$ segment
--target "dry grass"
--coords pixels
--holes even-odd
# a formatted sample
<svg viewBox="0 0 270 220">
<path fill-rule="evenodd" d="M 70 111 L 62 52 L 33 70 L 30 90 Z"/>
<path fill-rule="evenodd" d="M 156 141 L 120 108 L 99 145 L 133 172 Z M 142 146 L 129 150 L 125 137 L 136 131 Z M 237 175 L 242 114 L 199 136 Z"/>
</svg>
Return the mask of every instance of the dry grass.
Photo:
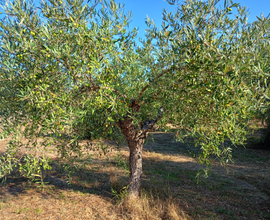
<svg viewBox="0 0 270 220">
<path fill-rule="evenodd" d="M 112 142 L 105 142 L 111 146 L 107 155 L 100 156 L 98 152 L 93 152 L 89 155 L 78 159 L 75 165 L 70 167 L 69 174 L 64 168 L 64 163 L 55 155 L 50 155 L 53 160 L 52 169 L 45 180 L 49 183 L 42 188 L 38 184 L 29 182 L 22 178 L 12 176 L 8 179 L 7 184 L 0 187 L 0 219 L 131 219 L 166 219 L 170 220 L 191 219 L 270 219 L 270 151 L 247 148 L 234 148 L 235 163 L 229 165 L 227 170 L 214 161 L 213 173 L 208 179 L 202 178 L 198 184 L 195 175 L 200 167 L 190 155 L 190 151 L 197 151 L 192 146 L 173 141 L 173 134 L 165 134 L 157 131 L 154 135 L 155 142 L 145 144 L 144 153 L 143 170 L 141 196 L 137 199 L 126 197 L 126 188 L 128 181 L 128 172 L 127 168 L 128 150 L 126 146 L 117 151 Z M 0 151 L 3 151 L 6 141 L 1 141 L 0 146 Z"/>
<path fill-rule="evenodd" d="M 128 219 L 139 220 L 143 219 L 148 220 L 158 220 L 162 219 L 175 220 L 187 220 L 191 218 L 178 206 L 176 202 L 169 198 L 163 201 L 150 195 L 142 194 L 139 199 L 132 197 L 125 197 L 117 207 L 121 216 L 121 219 Z"/>
</svg>

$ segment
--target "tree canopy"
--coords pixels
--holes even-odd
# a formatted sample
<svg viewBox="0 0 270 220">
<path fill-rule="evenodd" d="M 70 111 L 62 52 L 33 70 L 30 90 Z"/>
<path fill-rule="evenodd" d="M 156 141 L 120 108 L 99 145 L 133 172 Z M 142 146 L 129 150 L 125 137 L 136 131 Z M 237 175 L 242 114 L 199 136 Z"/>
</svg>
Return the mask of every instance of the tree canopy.
<svg viewBox="0 0 270 220">
<path fill-rule="evenodd" d="M 30 1 L 16 0 L 5 5 L 5 16 L 0 23 L 1 46 L 0 51 L 0 83 L 1 111 L 5 132 L 15 137 L 8 149 L 12 156 L 22 146 L 17 132 L 29 140 L 28 145 L 40 150 L 45 148 L 38 147 L 37 137 L 43 137 L 44 141 L 40 145 L 44 147 L 54 146 L 63 157 L 68 157 L 70 151 L 80 153 L 79 139 L 86 132 L 85 121 L 90 118 L 91 137 L 97 138 L 121 132 L 126 138 L 130 151 L 130 192 L 138 196 L 142 168 L 142 149 L 148 133 L 158 128 L 169 130 L 169 124 L 177 128 L 177 139 L 182 141 L 185 136 L 191 135 L 194 139 L 194 144 L 202 150 L 197 160 L 209 167 L 211 155 L 217 157 L 225 164 L 231 157 L 231 147 L 224 144 L 227 138 L 234 144 L 243 144 L 246 138 L 249 119 L 259 107 L 267 106 L 269 95 L 269 18 L 262 17 L 252 24 L 247 23 L 247 10 L 238 4 L 228 4 L 223 8 L 218 8 L 215 0 L 204 1 L 192 0 L 178 5 L 175 13 L 163 12 L 163 25 L 158 27 L 148 18 L 145 39 L 141 39 L 141 45 L 137 44 L 136 29 L 130 30 L 131 13 L 125 13 L 121 4 L 117 5 L 114 1 L 102 1 L 64 0 L 60 1 L 42 0 L 39 8 Z M 232 7 L 236 10 L 235 17 L 231 16 Z M 80 123 L 81 132 L 75 132 L 78 127 Z M 17 162 L 11 163 L 15 166 Z"/>
</svg>

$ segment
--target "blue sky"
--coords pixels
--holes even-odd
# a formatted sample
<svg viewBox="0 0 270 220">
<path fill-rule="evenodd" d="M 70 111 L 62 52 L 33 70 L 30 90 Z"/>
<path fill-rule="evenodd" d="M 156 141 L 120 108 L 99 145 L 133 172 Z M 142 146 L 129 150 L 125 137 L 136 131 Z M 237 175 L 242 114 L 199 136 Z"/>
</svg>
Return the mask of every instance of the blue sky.
<svg viewBox="0 0 270 220">
<path fill-rule="evenodd" d="M 147 15 L 152 19 L 153 19 L 157 27 L 161 26 L 162 20 L 162 11 L 164 8 L 168 11 L 174 12 L 177 6 L 168 4 L 165 0 L 116 0 L 117 3 L 125 4 L 125 10 L 131 11 L 133 15 L 133 19 L 130 27 L 139 27 L 139 36 L 142 37 L 144 36 L 144 31 L 146 27 L 145 23 L 145 19 Z M 248 21 L 251 22 L 257 19 L 256 16 L 260 16 L 262 12 L 266 17 L 270 12 L 270 0 L 233 0 L 233 2 L 238 3 L 242 6 L 246 6 L 249 11 L 250 15 Z M 220 6 L 224 6 L 224 0 L 221 0 Z M 179 2 L 183 4 L 184 0 L 181 0 Z"/>
<path fill-rule="evenodd" d="M 147 15 L 152 19 L 153 19 L 157 27 L 161 26 L 162 20 L 162 13 L 163 9 L 174 12 L 176 8 L 176 5 L 171 5 L 164 0 L 116 0 L 117 3 L 125 4 L 125 11 L 131 11 L 133 15 L 133 19 L 131 23 L 131 27 L 139 27 L 139 32 L 138 36 L 143 38 L 145 31 L 146 26 L 145 23 L 145 19 Z M 256 16 L 260 16 L 262 12 L 266 17 L 270 12 L 270 0 L 232 0 L 236 3 L 240 3 L 243 6 L 247 6 L 250 13 L 250 16 L 248 21 L 252 22 L 252 21 L 256 20 Z M 225 0 L 221 0 L 219 5 L 223 6 Z M 179 0 L 179 3 L 183 3 L 185 0 Z M 36 4 L 40 0 L 35 0 Z"/>
</svg>

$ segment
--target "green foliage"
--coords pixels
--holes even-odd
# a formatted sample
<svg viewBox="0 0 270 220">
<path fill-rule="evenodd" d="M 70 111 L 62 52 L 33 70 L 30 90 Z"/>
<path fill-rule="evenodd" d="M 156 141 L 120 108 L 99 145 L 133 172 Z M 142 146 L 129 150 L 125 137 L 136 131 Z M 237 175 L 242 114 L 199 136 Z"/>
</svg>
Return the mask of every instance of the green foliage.
<svg viewBox="0 0 270 220">
<path fill-rule="evenodd" d="M 97 108 L 93 111 L 87 111 L 87 109 L 91 109 L 91 107 L 88 108 L 85 108 L 85 115 L 81 115 L 81 117 L 75 120 L 74 119 L 73 126 L 74 132 L 81 138 L 79 139 L 84 139 L 95 140 L 101 137 L 105 139 L 114 139 L 118 138 L 114 135 L 121 132 L 118 127 L 115 126 L 111 117 L 106 108 Z"/>
<path fill-rule="evenodd" d="M 23 156 L 19 158 L 15 157 L 16 151 L 13 150 L 9 148 L 5 153 L 0 159 L 1 166 L 0 173 L 0 178 L 2 178 L 2 182 L 6 182 L 8 176 L 13 175 L 17 173 L 21 176 L 27 178 L 32 181 L 43 184 L 43 180 L 46 176 L 46 170 L 50 170 L 51 168 L 52 167 L 48 164 L 52 161 L 50 159 L 43 156 L 41 157 L 37 157 L 33 155 L 32 154 Z"/>
<path fill-rule="evenodd" d="M 127 197 L 128 193 L 128 186 L 126 186 L 122 188 L 118 191 L 116 189 L 112 188 L 111 187 L 111 192 L 113 193 L 111 193 L 114 197 L 114 199 L 118 202 L 120 202 Z"/>
<path fill-rule="evenodd" d="M 25 177 L 31 180 L 31 181 L 35 181 L 37 178 L 40 179 L 41 182 L 39 183 L 42 183 L 44 178 L 45 178 L 45 172 L 43 171 L 50 170 L 51 168 L 50 164 L 49 166 L 50 159 L 43 156 L 42 158 L 37 158 L 33 155 L 29 154 L 31 155 L 25 155 L 25 156 L 22 161 L 23 162 L 18 163 L 19 169 L 19 171 L 23 177 Z"/>
<path fill-rule="evenodd" d="M 7 151 L 6 154 L 2 156 L 1 157 L 0 162 L 1 166 L 0 173 L 0 178 L 2 179 L 2 183 L 6 182 L 8 175 L 12 174 L 17 165 L 18 161 L 13 155 L 10 155 Z"/>
<path fill-rule="evenodd" d="M 1 99 L 0 106 L 3 122 L 2 126 L 5 136 L 9 135 L 14 136 L 15 130 L 29 140 L 27 147 L 41 149 L 41 145 L 46 149 L 56 144 L 58 151 L 63 157 L 68 157 L 71 150 L 78 153 L 81 149 L 77 140 L 84 137 L 99 138 L 108 133 L 112 134 L 115 130 L 113 126 L 105 126 L 111 124 L 112 114 L 103 114 L 104 110 L 113 108 L 118 101 L 116 88 L 120 86 L 121 79 L 119 78 L 121 74 L 115 75 L 109 65 L 114 56 L 120 57 L 125 48 L 124 44 L 128 45 L 128 41 L 133 39 L 136 34 L 136 30 L 127 30 L 130 15 L 122 14 L 122 5 L 116 5 L 113 1 L 100 3 L 94 2 L 87 4 L 80 0 L 70 1 L 42 1 L 40 9 L 37 9 L 31 2 L 18 0 L 13 2 L 8 2 L 4 9 L 6 14 L 13 14 L 0 22 L 1 45 L 0 51 L 1 55 L 0 92 Z M 40 146 L 36 145 L 32 147 L 31 143 L 38 137 L 43 137 L 44 141 Z M 109 123 L 100 125 L 104 118 Z M 100 120 L 92 121 L 93 117 Z M 82 120 L 87 121 L 85 125 Z M 85 109 L 86 104 L 89 108 Z"/>
<path fill-rule="evenodd" d="M 79 139 L 118 138 L 120 144 L 121 138 L 119 126 L 120 122 L 133 122 L 120 131 L 136 141 L 140 135 L 149 132 L 152 128 L 149 124 L 155 124 L 166 130 L 169 122 L 176 127 L 179 141 L 188 135 L 192 135 L 196 144 L 202 151 L 197 160 L 210 167 L 210 156 L 216 156 L 224 164 L 231 159 L 231 148 L 222 144 L 228 139 L 234 144 L 244 144 L 246 138 L 248 122 L 259 109 L 269 109 L 269 56 L 270 52 L 269 31 L 269 18 L 262 17 L 251 24 L 247 23 L 247 10 L 232 2 L 226 1 L 223 9 L 216 6 L 219 1 L 210 0 L 206 1 L 192 0 L 179 4 L 175 14 L 164 11 L 162 26 L 158 29 L 149 17 L 146 22 L 148 26 L 145 37 L 139 47 L 135 41 L 137 30 L 129 30 L 130 13 L 124 13 L 122 4 L 118 5 L 113 1 L 87 2 L 82 0 L 64 1 L 43 0 L 39 9 L 28 0 L 16 0 L 4 6 L 6 17 L 0 21 L 0 107 L 3 118 L 1 128 L 16 141 L 22 136 L 30 141 L 25 145 L 35 151 L 55 146 L 62 158 L 71 159 L 73 154 L 80 158 L 82 148 Z M 40 176 L 40 169 L 30 164 L 38 164 L 38 160 L 30 157 L 22 167 L 22 173 L 32 179 L 31 171 Z M 14 163 L 11 158 L 2 163 L 7 167 Z M 23 144 L 14 144 L 14 149 L 19 149 Z M 37 143 L 37 138 L 43 138 L 43 143 Z M 230 16 L 232 11 L 236 11 L 235 17 Z"/>
<path fill-rule="evenodd" d="M 177 8 L 177 13 L 173 14 L 164 11 L 162 28 L 158 30 L 148 18 L 147 23 L 149 27 L 147 33 L 148 40 L 144 42 L 145 46 L 151 42 L 157 42 L 155 49 L 159 67 L 171 68 L 170 77 L 162 76 L 160 82 L 164 89 L 159 97 L 163 100 L 162 106 L 167 106 L 166 117 L 169 121 L 187 131 L 195 138 L 195 144 L 204 150 L 198 159 L 202 163 L 210 166 L 209 156 L 214 155 L 221 159 L 222 164 L 227 162 L 231 154 L 230 146 L 222 147 L 225 140 L 229 138 L 233 144 L 244 144 L 247 131 L 247 124 L 261 104 L 262 90 L 258 84 L 258 80 L 263 81 L 268 79 L 266 72 L 269 70 L 269 57 L 266 52 L 269 48 L 269 19 L 265 18 L 263 23 L 259 19 L 256 24 L 247 24 L 247 13 L 245 9 L 233 3 L 229 8 L 237 8 L 237 15 L 233 19 L 226 8 L 218 9 L 216 5 L 219 1 L 187 1 Z M 179 130 L 177 139 L 182 140 L 186 132 Z M 256 47 L 263 43 L 265 49 Z M 170 84 L 170 90 L 166 86 Z"/>
</svg>

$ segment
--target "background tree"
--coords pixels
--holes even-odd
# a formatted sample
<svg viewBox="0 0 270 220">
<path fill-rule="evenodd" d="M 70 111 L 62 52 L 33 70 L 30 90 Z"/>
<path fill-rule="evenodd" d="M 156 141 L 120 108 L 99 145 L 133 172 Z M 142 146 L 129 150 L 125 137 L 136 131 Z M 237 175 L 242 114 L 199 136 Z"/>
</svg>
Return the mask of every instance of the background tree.
<svg viewBox="0 0 270 220">
<path fill-rule="evenodd" d="M 29 139 L 28 145 L 40 150 L 53 145 L 64 158 L 68 158 L 71 152 L 75 152 L 78 157 L 82 151 L 78 141 L 84 132 L 76 132 L 78 122 L 82 124 L 87 117 L 99 119 L 99 127 L 93 125 L 92 137 L 97 138 L 106 133 L 113 133 L 116 128 L 125 136 L 130 152 L 129 162 L 130 170 L 129 186 L 130 194 L 138 197 L 142 172 L 142 149 L 148 133 L 158 128 L 169 130 L 168 123 L 173 124 L 177 129 L 177 138 L 181 140 L 188 135 L 192 135 L 195 146 L 202 148 L 197 160 L 210 168 L 210 156 L 219 157 L 223 164 L 231 158 L 231 148 L 223 143 L 228 137 L 233 144 L 244 144 L 247 131 L 247 121 L 259 105 L 254 101 L 254 94 L 246 80 L 253 82 L 258 76 L 258 72 L 264 76 L 267 59 L 258 59 L 263 53 L 254 49 L 253 38 L 259 43 L 266 40 L 267 36 L 258 33 L 263 33 L 264 23 L 258 20 L 261 27 L 250 33 L 245 8 L 237 7 L 238 13 L 234 19 L 230 17 L 228 7 L 221 9 L 217 8 L 218 1 L 187 1 L 178 7 L 175 14 L 164 12 L 162 28 L 158 29 L 151 20 L 147 19 L 148 26 L 146 40 L 142 40 L 142 47 L 135 44 L 136 29 L 130 31 L 128 27 L 130 16 L 124 15 L 121 5 L 117 5 L 112 1 L 92 2 L 88 5 L 81 0 L 43 1 L 39 10 L 30 2 L 17 0 L 6 6 L 5 12 L 8 16 L 0 22 L 1 30 L 1 64 L 0 77 L 1 111 L 7 112 L 4 119 L 5 123 Z M 13 133 L 14 140 L 7 150 L 16 152 L 22 145 Z M 37 137 L 43 137 L 42 148 L 38 146 Z M 230 9 L 239 5 L 231 4 Z M 45 136 L 53 132 L 54 136 Z M 7 120 L 13 115 L 13 120 Z"/>
<path fill-rule="evenodd" d="M 253 78 L 254 80 L 249 81 L 257 99 L 259 106 L 258 110 L 263 122 L 267 127 L 266 134 L 262 144 L 265 148 L 270 149 L 270 108 L 269 104 L 270 96 L 269 84 L 270 76 L 270 58 L 269 54 L 270 50 L 270 14 L 266 17 L 262 16 L 258 18 L 257 16 L 258 20 L 252 23 L 249 31 L 253 33 L 252 40 L 255 45 L 253 51 L 254 49 L 254 57 L 256 60 L 260 60 L 260 64 L 258 68 L 256 68 L 256 73 L 255 73 L 257 77 Z"/>
</svg>

